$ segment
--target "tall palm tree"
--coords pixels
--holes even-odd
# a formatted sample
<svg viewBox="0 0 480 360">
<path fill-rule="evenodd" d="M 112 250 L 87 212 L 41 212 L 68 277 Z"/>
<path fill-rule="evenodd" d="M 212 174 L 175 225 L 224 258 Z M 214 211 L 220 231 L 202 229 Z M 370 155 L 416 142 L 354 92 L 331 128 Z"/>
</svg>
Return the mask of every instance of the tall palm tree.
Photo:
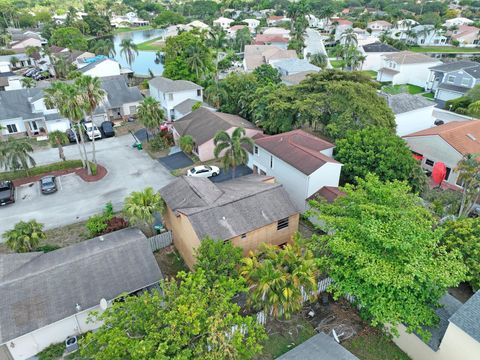
<svg viewBox="0 0 480 360">
<path fill-rule="evenodd" d="M 187 48 L 188 57 L 186 60 L 187 64 L 190 68 L 196 75 L 195 83 L 202 79 L 201 78 L 200 75 L 205 73 L 205 61 L 206 55 L 203 49 L 198 44 L 194 44 Z"/>
<path fill-rule="evenodd" d="M 33 78 L 23 77 L 20 81 L 23 88 L 34 88 L 36 86 L 36 82 Z"/>
<path fill-rule="evenodd" d="M 120 50 L 120 55 L 123 55 L 129 65 L 130 67 L 135 60 L 135 56 L 139 54 L 138 47 L 133 41 L 132 39 L 123 39 L 120 44 L 121 52 Z"/>
<path fill-rule="evenodd" d="M 319 272 L 313 253 L 301 246 L 297 237 L 293 244 L 288 244 L 282 249 L 272 245 L 264 244 L 258 253 L 242 260 L 241 274 L 246 280 L 250 288 L 250 292 L 247 300 L 248 304 L 257 310 L 262 310 L 265 314 L 278 318 L 288 318 L 294 313 L 300 311 L 305 301 L 314 299 L 317 294 L 317 279 Z"/>
<path fill-rule="evenodd" d="M 217 132 L 214 138 L 214 146 L 215 144 L 214 154 L 217 159 L 222 153 L 223 155 L 222 161 L 225 169 L 232 168 L 232 178 L 235 177 L 236 166 L 246 164 L 248 160 L 248 154 L 244 146 L 253 146 L 253 140 L 250 138 L 245 136 L 246 132 L 244 128 L 238 127 L 233 131 L 231 136 L 225 131 L 221 131 Z"/>
<path fill-rule="evenodd" d="M 28 177 L 29 173 L 29 168 L 36 165 L 34 158 L 30 154 L 33 150 L 32 146 L 28 142 L 24 140 L 16 140 L 10 137 L 7 142 L 2 143 L 2 165 L 7 168 L 14 171 L 21 170 L 25 170 Z"/>
<path fill-rule="evenodd" d="M 78 89 L 72 84 L 60 82 L 57 81 L 52 83 L 50 87 L 44 90 L 45 96 L 45 103 L 47 107 L 56 108 L 60 114 L 71 121 L 75 127 L 79 127 L 80 122 L 84 116 L 81 102 L 79 102 Z M 78 131 L 80 137 L 79 141 L 76 130 L 74 132 L 76 142 L 83 167 L 89 169 L 90 165 L 88 161 L 83 135 L 83 131 Z"/>
<path fill-rule="evenodd" d="M 159 193 L 155 192 L 152 187 L 146 187 L 143 191 L 133 192 L 125 199 L 123 211 L 131 223 L 135 223 L 139 225 L 143 225 L 147 227 L 149 232 L 151 232 L 151 227 L 155 220 L 155 213 L 163 213 L 165 210 L 165 204 Z"/>
<path fill-rule="evenodd" d="M 34 219 L 27 222 L 21 221 L 15 225 L 13 229 L 5 232 L 3 236 L 6 240 L 6 245 L 12 250 L 19 253 L 28 252 L 33 251 L 38 245 L 40 241 L 47 237 L 43 231 L 43 224 L 38 223 Z"/>
<path fill-rule="evenodd" d="M 90 118 L 93 125 L 93 114 L 99 105 L 103 103 L 107 94 L 105 90 L 101 86 L 100 78 L 88 76 L 81 76 L 76 78 L 75 85 L 78 89 L 78 93 L 80 98 L 79 101 L 82 105 L 84 111 Z M 92 161 L 96 164 L 95 138 L 96 137 L 92 136 Z"/>
<path fill-rule="evenodd" d="M 214 26 L 209 32 L 209 36 L 207 39 L 207 44 L 212 47 L 216 49 L 223 49 L 226 47 L 227 43 L 227 35 L 225 31 L 220 27 L 218 26 Z"/>
<path fill-rule="evenodd" d="M 69 72 L 70 65 L 67 61 L 63 56 L 58 56 L 53 59 L 53 68 L 57 79 L 62 79 L 66 78 Z"/>
<path fill-rule="evenodd" d="M 348 47 L 351 46 L 357 46 L 358 42 L 357 36 L 353 29 L 354 28 L 347 28 L 341 35 L 341 40 L 343 40 L 344 45 Z"/>
<path fill-rule="evenodd" d="M 59 158 L 64 161 L 66 160 L 64 153 L 63 146 L 69 142 L 68 138 L 66 134 L 66 133 L 65 133 L 58 130 L 50 132 L 49 131 L 48 137 L 49 141 L 52 146 L 57 146 L 59 153 Z"/>
<path fill-rule="evenodd" d="M 107 56 L 113 57 L 117 54 L 116 53 L 114 45 L 112 41 L 108 39 L 103 39 L 105 40 L 96 40 L 92 50 L 95 54 L 99 54 Z"/>
<path fill-rule="evenodd" d="M 147 129 L 152 131 L 152 133 L 156 134 L 157 130 L 164 120 L 165 116 L 164 112 L 159 102 L 154 98 L 149 96 L 144 99 L 138 108 L 137 115 L 140 121 Z M 148 138 L 148 130 L 147 132 L 147 140 Z"/>
</svg>

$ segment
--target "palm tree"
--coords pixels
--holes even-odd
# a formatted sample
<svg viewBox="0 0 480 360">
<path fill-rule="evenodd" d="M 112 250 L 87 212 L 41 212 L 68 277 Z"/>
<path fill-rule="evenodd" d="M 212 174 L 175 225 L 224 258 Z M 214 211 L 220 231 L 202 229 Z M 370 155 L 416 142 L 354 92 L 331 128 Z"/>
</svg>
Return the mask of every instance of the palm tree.
<svg viewBox="0 0 480 360">
<path fill-rule="evenodd" d="M 15 226 L 12 230 L 6 231 L 3 235 L 4 239 L 6 239 L 6 245 L 13 251 L 21 253 L 25 252 L 29 252 L 35 249 L 38 245 L 40 241 L 47 237 L 43 231 L 43 224 L 38 223 L 34 219 L 27 222 L 21 221 L 15 225 Z"/>
<path fill-rule="evenodd" d="M 10 63 L 12 67 L 12 68 L 16 68 L 17 63 L 20 61 L 18 57 L 14 56 L 13 55 L 10 59 Z"/>
<path fill-rule="evenodd" d="M 327 67 L 328 63 L 328 59 L 327 55 L 320 53 L 316 53 L 312 55 L 311 55 L 309 59 L 310 63 L 321 68 L 321 69 L 325 69 Z"/>
<path fill-rule="evenodd" d="M 184 152 L 188 154 L 191 154 L 194 148 L 195 143 L 193 137 L 189 135 L 185 135 L 181 137 L 180 136 L 179 143 L 180 149 Z"/>
<path fill-rule="evenodd" d="M 49 141 L 52 146 L 57 146 L 58 148 L 59 154 L 59 158 L 64 161 L 66 160 L 64 153 L 63 146 L 69 142 L 69 140 L 66 134 L 66 133 L 56 130 L 57 131 L 49 132 L 48 137 Z"/>
<path fill-rule="evenodd" d="M 140 121 L 147 129 L 152 131 L 152 133 L 156 134 L 157 130 L 164 120 L 165 115 L 163 110 L 159 102 L 154 98 L 149 96 L 144 99 L 138 108 L 137 115 Z M 147 132 L 147 141 L 148 139 L 148 130 Z"/>
<path fill-rule="evenodd" d="M 157 193 L 150 187 L 146 187 L 143 191 L 133 192 L 125 199 L 123 211 L 131 223 L 135 223 L 139 225 L 143 225 L 147 227 L 149 232 L 151 232 L 151 227 L 155 220 L 155 213 L 163 213 L 165 210 L 165 204 L 159 193 Z"/>
<path fill-rule="evenodd" d="M 81 76 L 76 78 L 75 85 L 78 89 L 79 94 L 80 98 L 79 101 L 82 105 L 84 111 L 90 118 L 93 125 L 93 114 L 99 105 L 103 103 L 105 98 L 107 94 L 105 90 L 102 89 L 100 80 L 96 77 L 86 76 Z M 96 164 L 95 143 L 95 138 L 96 137 L 92 136 L 92 161 Z"/>
<path fill-rule="evenodd" d="M 138 50 L 138 46 L 130 39 L 123 39 L 120 44 L 121 52 L 120 50 L 120 55 L 124 56 L 130 67 L 135 60 L 135 56 L 139 54 Z"/>
<path fill-rule="evenodd" d="M 459 217 L 468 215 L 472 207 L 476 202 L 480 194 L 480 162 L 478 159 L 478 154 L 467 154 L 459 161 L 455 170 L 458 174 L 458 179 L 462 184 L 462 198 L 459 213 Z"/>
<path fill-rule="evenodd" d="M 26 77 L 23 77 L 20 81 L 23 88 L 34 88 L 36 85 L 36 81 L 34 79 Z"/>
<path fill-rule="evenodd" d="M 215 49 L 223 49 L 226 47 L 227 43 L 227 35 L 225 31 L 220 27 L 219 26 L 215 26 L 209 31 L 209 36 L 207 40 L 207 44 Z"/>
<path fill-rule="evenodd" d="M 62 79 L 66 78 L 69 72 L 70 65 L 69 65 L 67 61 L 63 56 L 60 56 L 53 59 L 53 68 L 57 79 Z"/>
<path fill-rule="evenodd" d="M 344 45 L 348 47 L 351 46 L 356 46 L 358 43 L 357 35 L 356 34 L 353 29 L 354 28 L 347 28 L 341 35 L 341 40 L 343 40 Z"/>
<path fill-rule="evenodd" d="M 187 64 L 190 68 L 196 75 L 196 82 L 200 81 L 200 74 L 203 74 L 205 71 L 205 54 L 202 48 L 198 44 L 194 44 L 187 48 L 188 57 L 186 60 Z"/>
<path fill-rule="evenodd" d="M 28 142 L 24 140 L 16 140 L 10 137 L 7 142 L 2 143 L 2 165 L 7 168 L 14 171 L 20 170 L 22 169 L 26 171 L 27 177 L 29 174 L 28 169 L 32 166 L 36 165 L 34 158 L 30 154 L 33 150 L 32 146 Z"/>
<path fill-rule="evenodd" d="M 242 259 L 241 275 L 245 278 L 250 289 L 247 300 L 248 305 L 257 310 L 262 310 L 265 314 L 278 318 L 289 318 L 294 313 L 300 311 L 305 301 L 315 299 L 317 295 L 317 279 L 319 272 L 314 255 L 310 250 L 303 248 L 297 236 L 293 244 L 288 244 L 282 249 L 270 244 L 263 244 L 258 254 L 251 253 L 251 257 Z"/>
<path fill-rule="evenodd" d="M 215 144 L 214 154 L 217 159 L 223 152 L 223 165 L 225 169 L 232 167 L 232 178 L 235 177 L 236 166 L 246 164 L 248 160 L 248 153 L 244 146 L 253 146 L 253 140 L 250 138 L 245 136 L 246 132 L 244 128 L 238 127 L 233 131 L 231 136 L 225 131 L 221 131 L 217 132 L 214 138 L 214 146 Z"/>
<path fill-rule="evenodd" d="M 33 46 L 27 46 L 25 50 L 25 54 L 29 57 L 31 58 L 33 55 L 39 51 L 39 47 Z"/>
<path fill-rule="evenodd" d="M 96 40 L 92 50 L 95 54 L 99 54 L 107 56 L 113 57 L 117 54 L 116 53 L 114 45 L 112 41 L 108 39 L 104 39 L 106 40 Z"/>
</svg>

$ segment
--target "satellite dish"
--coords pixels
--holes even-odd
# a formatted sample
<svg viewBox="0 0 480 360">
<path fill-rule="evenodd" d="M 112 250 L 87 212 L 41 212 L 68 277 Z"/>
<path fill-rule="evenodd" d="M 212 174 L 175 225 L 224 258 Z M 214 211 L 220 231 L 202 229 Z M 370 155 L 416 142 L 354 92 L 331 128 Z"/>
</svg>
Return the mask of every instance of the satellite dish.
<svg viewBox="0 0 480 360">
<path fill-rule="evenodd" d="M 104 312 L 108 307 L 108 303 L 106 299 L 104 298 L 103 297 L 100 301 L 100 307 Z"/>
</svg>

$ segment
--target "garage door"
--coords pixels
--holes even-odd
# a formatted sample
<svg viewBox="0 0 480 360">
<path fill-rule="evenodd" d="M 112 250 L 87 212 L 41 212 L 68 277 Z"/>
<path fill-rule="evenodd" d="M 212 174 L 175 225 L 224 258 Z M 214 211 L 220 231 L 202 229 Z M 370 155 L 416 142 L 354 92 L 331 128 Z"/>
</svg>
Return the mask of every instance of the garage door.
<svg viewBox="0 0 480 360">
<path fill-rule="evenodd" d="M 463 94 L 454 92 L 446 91 L 439 89 L 437 95 L 437 99 L 444 101 L 446 101 L 458 98 L 462 96 L 462 95 Z"/>
<path fill-rule="evenodd" d="M 64 132 L 68 129 L 70 128 L 70 124 L 69 120 L 58 120 L 56 121 L 49 121 L 46 123 L 47 127 L 47 131 L 51 132 L 55 131 L 59 131 Z"/>
<path fill-rule="evenodd" d="M 10 353 L 10 352 L 5 344 L 1 346 L 0 347 L 0 360 L 13 360 L 13 358 Z"/>
</svg>

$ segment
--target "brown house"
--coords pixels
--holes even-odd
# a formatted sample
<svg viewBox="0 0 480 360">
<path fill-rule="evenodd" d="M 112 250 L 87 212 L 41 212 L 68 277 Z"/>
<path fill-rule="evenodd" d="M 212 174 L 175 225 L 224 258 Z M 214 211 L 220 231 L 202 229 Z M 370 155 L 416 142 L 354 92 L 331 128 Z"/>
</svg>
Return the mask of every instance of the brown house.
<svg viewBox="0 0 480 360">
<path fill-rule="evenodd" d="M 255 249 L 262 243 L 281 245 L 291 241 L 293 235 L 298 229 L 299 213 L 281 184 L 274 183 L 274 178 L 265 176 L 252 175 L 216 184 L 205 178 L 185 177 L 178 178 L 168 185 L 159 190 L 166 203 L 165 225 L 173 234 L 174 243 L 188 266 L 192 268 L 195 262 L 195 249 L 199 247 L 201 240 L 207 237 L 221 241 L 231 241 L 233 245 L 243 248 L 245 256 L 251 250 Z"/>
</svg>

